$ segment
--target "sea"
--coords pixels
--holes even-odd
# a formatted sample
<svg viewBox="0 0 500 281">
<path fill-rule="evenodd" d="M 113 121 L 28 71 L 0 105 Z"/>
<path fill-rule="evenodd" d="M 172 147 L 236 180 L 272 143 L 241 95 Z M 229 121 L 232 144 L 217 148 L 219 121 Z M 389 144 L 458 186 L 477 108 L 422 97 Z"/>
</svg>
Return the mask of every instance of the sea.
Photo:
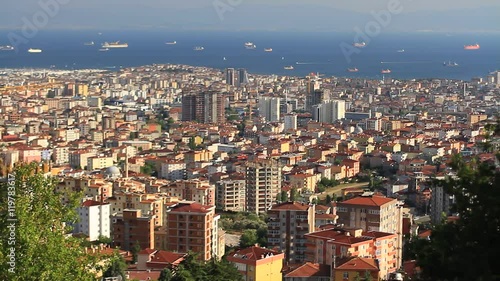
<svg viewBox="0 0 500 281">
<path fill-rule="evenodd" d="M 80 30 L 65 31 L 57 30 L 40 31 L 17 47 L 16 51 L 0 51 L 0 69 L 24 68 L 85 69 L 98 69 L 117 70 L 121 68 L 157 64 L 181 64 L 222 69 L 231 67 L 248 69 L 248 73 L 305 76 L 311 73 L 319 73 L 326 76 L 351 77 L 378 79 L 384 76 L 399 79 L 416 79 L 439 78 L 469 80 L 475 77 L 485 77 L 491 72 L 500 69 L 500 34 L 474 33 L 462 34 L 426 32 L 402 33 L 382 33 L 365 41 L 367 47 L 355 48 L 351 46 L 356 41 L 354 32 L 289 32 L 267 31 L 208 31 L 120 30 L 116 31 Z M 99 51 L 102 43 L 117 41 L 130 44 L 128 48 L 110 50 L 106 52 Z M 9 39 L 13 33 L 22 36 L 20 31 L 5 31 L 0 31 L 0 45 L 10 45 Z M 482 47 L 477 50 L 464 50 L 463 46 L 477 43 Z M 256 45 L 255 49 L 249 50 L 244 47 L 245 42 L 251 42 Z M 43 53 L 27 53 L 28 48 L 41 48 Z M 381 69 L 391 69 L 391 74 L 381 74 Z M 193 51 L 196 46 L 204 47 L 204 51 Z M 457 63 L 459 66 L 444 66 L 448 62 Z M 359 72 L 348 72 L 347 68 L 357 68 Z M 83 43 L 94 41 L 95 46 L 87 46 Z M 293 66 L 294 70 L 285 70 L 284 66 Z M 263 48 L 272 48 L 273 52 L 265 52 Z M 165 44 L 176 40 L 175 46 Z"/>
</svg>

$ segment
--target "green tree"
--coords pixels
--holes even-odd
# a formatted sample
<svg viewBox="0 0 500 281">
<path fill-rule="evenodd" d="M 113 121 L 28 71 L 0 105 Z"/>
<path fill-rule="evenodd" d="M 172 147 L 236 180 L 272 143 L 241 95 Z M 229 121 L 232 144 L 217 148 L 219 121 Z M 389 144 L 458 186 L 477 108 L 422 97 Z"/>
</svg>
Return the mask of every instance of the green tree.
<svg viewBox="0 0 500 281">
<path fill-rule="evenodd" d="M 191 150 L 195 150 L 197 146 L 196 147 L 195 141 L 195 137 L 191 137 L 189 140 L 189 141 L 188 145 Z"/>
<path fill-rule="evenodd" d="M 110 264 L 106 270 L 103 274 L 103 278 L 110 277 L 116 277 L 121 276 L 122 280 L 126 280 L 125 271 L 127 267 L 127 266 L 122 256 L 121 256 L 117 253 L 115 253 L 115 254 L 112 259 L 111 258 Z"/>
<path fill-rule="evenodd" d="M 331 195 L 327 194 L 326 198 L 325 199 L 326 206 L 327 205 L 331 203 L 333 199 Z"/>
<path fill-rule="evenodd" d="M 172 272 L 169 268 L 166 268 L 161 271 L 158 281 L 171 281 L 173 277 L 173 273 Z"/>
<path fill-rule="evenodd" d="M 155 171 L 153 165 L 149 163 L 145 163 L 140 169 L 141 173 L 147 175 L 153 175 Z"/>
<path fill-rule="evenodd" d="M 110 245 L 112 243 L 112 239 L 110 237 L 102 236 L 104 235 L 99 235 L 98 238 L 97 242 L 100 243 Z"/>
<path fill-rule="evenodd" d="M 372 281 L 373 279 L 371 273 L 369 271 L 365 271 L 364 277 L 364 281 Z"/>
<path fill-rule="evenodd" d="M 240 247 L 244 248 L 255 245 L 256 244 L 258 239 L 257 232 L 255 229 L 246 229 L 241 236 L 240 241 Z"/>
<path fill-rule="evenodd" d="M 19 165 L 0 184 L 0 280 L 19 281 L 37 280 L 41 281 L 56 280 L 96 280 L 92 270 L 97 270 L 98 258 L 94 256 L 86 254 L 82 245 L 82 240 L 66 236 L 70 229 L 68 225 L 77 221 L 76 209 L 79 204 L 81 194 L 72 194 L 64 204 L 62 195 L 54 192 L 58 181 L 54 178 L 37 173 L 38 163 Z"/>
<path fill-rule="evenodd" d="M 451 166 L 456 173 L 456 177 L 450 177 L 437 183 L 445 188 L 446 192 L 456 198 L 452 211 L 458 213 L 459 219 L 455 222 L 449 222 L 438 225 L 433 228 L 430 240 L 418 240 L 418 247 L 414 246 L 417 263 L 422 269 L 422 279 L 427 280 L 465 280 L 500 280 L 500 269 L 496 256 L 500 247 L 500 181 L 500 171 L 493 162 L 480 162 L 477 158 L 466 161 L 459 155 L 455 155 L 452 161 Z M 497 151 L 497 162 L 500 158 Z"/>
<path fill-rule="evenodd" d="M 138 253 L 141 251 L 141 247 L 139 241 L 136 241 L 131 250 L 132 256 L 132 263 L 134 263 L 135 264 L 138 260 Z"/>
<path fill-rule="evenodd" d="M 297 201 L 299 198 L 299 193 L 297 189 L 298 188 L 293 187 L 290 192 L 290 201 Z"/>
<path fill-rule="evenodd" d="M 283 190 L 282 192 L 281 190 L 279 197 L 279 201 L 283 202 L 287 202 L 288 200 L 288 194 L 287 192 Z"/>
</svg>

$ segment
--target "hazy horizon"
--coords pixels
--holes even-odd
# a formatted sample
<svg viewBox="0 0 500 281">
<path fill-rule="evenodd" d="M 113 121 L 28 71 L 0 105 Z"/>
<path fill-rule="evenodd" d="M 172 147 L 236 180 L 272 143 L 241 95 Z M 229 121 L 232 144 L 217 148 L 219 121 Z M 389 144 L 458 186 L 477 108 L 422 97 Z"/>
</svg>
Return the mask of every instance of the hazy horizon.
<svg viewBox="0 0 500 281">
<path fill-rule="evenodd" d="M 59 1 L 66 4 L 59 5 L 58 9 L 40 29 L 93 30 L 141 29 L 184 30 L 208 30 L 231 31 L 245 30 L 290 31 L 327 31 L 352 32 L 354 28 L 364 28 L 369 22 L 374 20 L 373 12 L 388 11 L 388 4 L 396 1 L 401 13 L 392 14 L 388 24 L 382 28 L 382 32 L 416 32 L 420 31 L 433 32 L 500 32 L 500 2 L 482 0 L 473 2 L 461 0 L 457 1 L 446 0 L 434 1 L 426 0 L 416 1 L 406 0 L 336 1 L 314 0 L 310 1 L 286 0 L 274 0 L 271 4 L 261 0 L 191 0 L 187 3 L 176 1 L 146 0 L 140 2 L 129 0 L 109 0 L 105 1 L 91 0 L 25 0 L 17 2 L 9 0 L 0 11 L 0 30 L 17 30 L 22 28 L 26 21 L 33 21 L 33 16 L 44 11 L 40 3 Z"/>
</svg>

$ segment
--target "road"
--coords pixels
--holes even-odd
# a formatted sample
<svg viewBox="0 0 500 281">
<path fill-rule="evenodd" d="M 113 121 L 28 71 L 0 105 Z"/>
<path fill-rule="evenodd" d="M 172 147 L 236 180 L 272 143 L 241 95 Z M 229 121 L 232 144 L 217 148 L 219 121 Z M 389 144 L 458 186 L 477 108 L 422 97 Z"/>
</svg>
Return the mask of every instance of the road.
<svg viewBox="0 0 500 281">
<path fill-rule="evenodd" d="M 337 196 L 341 195 L 341 190 L 345 188 L 364 188 L 368 187 L 369 182 L 363 182 L 361 183 L 352 183 L 342 184 L 334 187 L 328 188 L 325 192 L 318 194 L 318 199 L 321 199 L 319 200 L 326 198 L 327 195 L 331 195 L 335 193 Z"/>
</svg>

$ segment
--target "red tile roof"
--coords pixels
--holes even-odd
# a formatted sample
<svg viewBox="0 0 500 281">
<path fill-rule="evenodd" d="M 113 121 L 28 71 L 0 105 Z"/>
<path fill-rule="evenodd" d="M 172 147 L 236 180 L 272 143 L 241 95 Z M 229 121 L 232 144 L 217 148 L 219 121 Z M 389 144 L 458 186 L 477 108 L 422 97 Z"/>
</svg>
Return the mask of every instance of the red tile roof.
<svg viewBox="0 0 500 281">
<path fill-rule="evenodd" d="M 330 266 L 326 265 L 312 263 L 310 262 L 306 262 L 306 263 L 297 268 L 293 270 L 289 273 L 284 276 L 287 278 L 295 277 L 298 278 L 322 277 L 330 277 Z"/>
<path fill-rule="evenodd" d="M 239 260 L 251 260 L 256 261 L 262 259 L 262 256 L 271 255 L 276 255 L 280 254 L 279 252 L 272 250 L 255 246 L 253 246 L 235 252 L 231 254 L 227 257 L 228 260 L 233 262 L 233 261 L 237 262 Z"/>
<path fill-rule="evenodd" d="M 296 202 L 285 202 L 283 203 L 282 203 L 272 206 L 271 210 L 297 210 L 304 211 L 308 210 L 310 206 L 307 204 L 300 203 Z"/>
<path fill-rule="evenodd" d="M 383 197 L 379 196 L 360 196 L 341 202 L 339 203 L 342 204 L 358 205 L 373 206 L 381 206 L 390 202 L 396 201 L 396 199 Z"/>
<path fill-rule="evenodd" d="M 367 258 L 355 257 L 351 259 L 336 267 L 337 270 L 341 269 L 342 270 L 353 270 L 357 271 L 364 270 L 379 270 L 376 260 L 372 258 Z"/>
</svg>

